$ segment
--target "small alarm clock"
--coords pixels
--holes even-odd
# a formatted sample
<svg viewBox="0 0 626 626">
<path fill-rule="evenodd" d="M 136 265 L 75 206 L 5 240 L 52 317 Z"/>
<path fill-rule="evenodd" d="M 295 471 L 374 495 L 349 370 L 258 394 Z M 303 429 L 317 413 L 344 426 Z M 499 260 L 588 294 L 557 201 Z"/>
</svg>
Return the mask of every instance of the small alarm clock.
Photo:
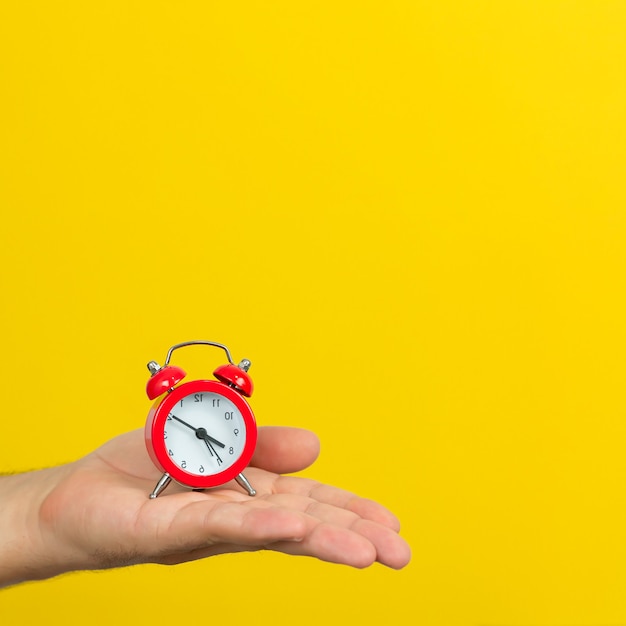
<svg viewBox="0 0 626 626">
<path fill-rule="evenodd" d="M 164 367 L 151 360 L 147 366 L 151 374 L 146 387 L 148 398 L 155 401 L 148 414 L 145 429 L 145 442 L 151 460 L 163 474 L 150 495 L 154 500 L 173 480 L 182 485 L 197 490 L 217 487 L 234 479 L 251 497 L 257 493 L 242 473 L 247 466 L 255 450 L 257 438 L 257 429 L 254 414 L 245 398 L 250 397 L 253 390 L 252 380 L 247 372 L 251 364 L 246 358 L 235 366 L 227 346 L 209 341 L 189 341 L 172 346 L 168 351 Z M 181 368 L 169 364 L 172 353 L 181 347 L 203 345 L 220 348 L 225 351 L 228 362 L 213 371 L 214 379 L 183 381 L 186 374 Z"/>
</svg>

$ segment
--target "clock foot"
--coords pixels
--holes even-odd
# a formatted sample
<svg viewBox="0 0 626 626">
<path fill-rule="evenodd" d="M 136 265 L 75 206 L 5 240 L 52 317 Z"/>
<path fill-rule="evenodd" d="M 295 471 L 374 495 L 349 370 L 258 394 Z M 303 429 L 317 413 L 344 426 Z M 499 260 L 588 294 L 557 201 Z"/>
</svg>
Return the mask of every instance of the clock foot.
<svg viewBox="0 0 626 626">
<path fill-rule="evenodd" d="M 237 483 L 247 491 L 248 495 L 252 496 L 256 495 L 256 491 L 250 484 L 244 475 L 241 472 L 235 479 Z"/>
<path fill-rule="evenodd" d="M 154 499 L 168 486 L 172 479 L 168 473 L 164 473 L 158 482 L 153 491 L 150 495 L 150 499 Z"/>
</svg>

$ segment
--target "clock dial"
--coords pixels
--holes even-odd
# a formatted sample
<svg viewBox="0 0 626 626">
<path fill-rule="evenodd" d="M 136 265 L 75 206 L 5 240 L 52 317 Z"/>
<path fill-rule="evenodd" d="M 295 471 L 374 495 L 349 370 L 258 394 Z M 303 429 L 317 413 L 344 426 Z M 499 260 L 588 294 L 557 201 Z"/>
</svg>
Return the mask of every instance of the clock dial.
<svg viewBox="0 0 626 626">
<path fill-rule="evenodd" d="M 184 396 L 172 407 L 165 422 L 163 435 L 167 452 L 172 462 L 187 473 L 201 476 L 215 474 L 226 470 L 236 462 L 243 452 L 246 439 L 246 425 L 241 413 L 234 403 L 222 395 L 211 392 L 199 392 Z"/>
<path fill-rule="evenodd" d="M 148 416 L 145 433 L 148 453 L 157 467 L 181 484 L 193 488 L 211 488 L 238 478 L 251 459 L 257 442 L 257 427 L 251 408 L 239 393 L 220 381 L 196 380 L 178 386 L 156 400 Z"/>
</svg>

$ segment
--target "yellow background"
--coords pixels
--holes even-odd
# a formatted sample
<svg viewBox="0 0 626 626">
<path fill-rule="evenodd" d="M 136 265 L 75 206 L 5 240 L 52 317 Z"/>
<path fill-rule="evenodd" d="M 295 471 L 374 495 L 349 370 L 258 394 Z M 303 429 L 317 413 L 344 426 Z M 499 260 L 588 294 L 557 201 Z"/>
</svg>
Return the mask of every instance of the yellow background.
<svg viewBox="0 0 626 626">
<path fill-rule="evenodd" d="M 377 566 L 363 571 L 267 553 L 229 555 L 174 568 L 147 566 L 102 573 L 80 573 L 9 589 L 0 594 L 1 623 L 182 624 L 201 621 L 267 624 L 368 623 L 442 625 L 618 624 L 626 622 L 625 311 L 626 4 L 606 1 L 172 2 L 4 2 L 0 8 L 0 254 L 2 378 L 1 470 L 22 470 L 75 459 L 120 432 L 142 426 L 150 403 L 144 395 L 148 359 L 162 360 L 170 344 L 194 338 L 226 342 L 236 359 L 251 358 L 256 391 L 252 401 L 259 423 L 309 427 L 321 434 L 323 455 L 307 474 L 380 500 L 398 514 L 415 556 L 401 573 Z M 176 363 L 198 376 L 222 362 L 220 354 L 193 348 L 176 353 Z"/>
</svg>

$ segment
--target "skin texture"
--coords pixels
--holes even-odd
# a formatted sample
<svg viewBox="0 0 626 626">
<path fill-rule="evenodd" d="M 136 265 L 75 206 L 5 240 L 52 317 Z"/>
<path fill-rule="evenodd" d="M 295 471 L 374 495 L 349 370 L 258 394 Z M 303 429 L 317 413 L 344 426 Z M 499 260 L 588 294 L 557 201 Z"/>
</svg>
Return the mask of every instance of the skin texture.
<svg viewBox="0 0 626 626">
<path fill-rule="evenodd" d="M 284 427 L 260 427 L 256 452 L 245 474 L 258 493 L 251 498 L 235 483 L 198 493 L 172 483 L 156 500 L 148 497 L 160 475 L 148 457 L 141 429 L 120 435 L 78 461 L 50 469 L 0 478 L 0 586 L 54 576 L 71 570 L 102 569 L 144 563 L 174 564 L 224 553 L 267 549 L 363 568 L 377 562 L 397 570 L 408 564 L 411 550 L 398 533 L 400 524 L 394 515 L 378 503 L 306 478 L 283 475 L 300 471 L 313 463 L 319 454 L 319 441 L 311 431 Z"/>
</svg>

